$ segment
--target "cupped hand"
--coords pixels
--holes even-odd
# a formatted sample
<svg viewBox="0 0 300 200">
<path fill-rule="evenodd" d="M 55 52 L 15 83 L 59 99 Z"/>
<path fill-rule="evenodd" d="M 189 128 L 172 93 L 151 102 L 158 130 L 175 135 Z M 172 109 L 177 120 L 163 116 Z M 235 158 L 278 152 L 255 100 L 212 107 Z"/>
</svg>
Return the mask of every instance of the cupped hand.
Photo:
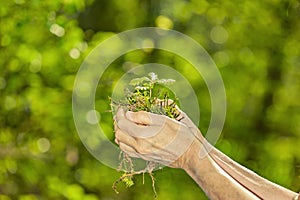
<svg viewBox="0 0 300 200">
<path fill-rule="evenodd" d="M 177 121 L 166 116 L 155 114 L 143 111 L 135 112 L 127 111 L 126 113 L 123 109 L 119 109 L 115 117 L 115 135 L 116 137 L 115 141 L 125 153 L 132 157 L 138 157 L 148 161 L 153 161 L 168 166 L 178 168 L 183 168 L 183 167 L 189 158 L 189 150 L 195 146 L 195 143 L 198 149 L 200 142 L 195 138 L 195 132 L 197 128 L 189 118 L 182 111 Z"/>
</svg>

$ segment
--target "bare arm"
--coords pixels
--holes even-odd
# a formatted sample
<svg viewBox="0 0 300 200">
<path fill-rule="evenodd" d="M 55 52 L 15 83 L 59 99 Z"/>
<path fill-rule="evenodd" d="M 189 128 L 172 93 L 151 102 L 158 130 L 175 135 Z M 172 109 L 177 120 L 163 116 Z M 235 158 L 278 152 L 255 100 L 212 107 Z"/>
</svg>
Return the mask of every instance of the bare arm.
<svg viewBox="0 0 300 200">
<path fill-rule="evenodd" d="M 246 188 L 253 193 L 262 199 L 274 199 L 275 196 L 277 200 L 278 199 L 287 200 L 295 198 L 297 195 L 296 193 L 283 187 L 272 182 L 258 175 L 252 171 L 237 163 L 215 148 L 214 148 L 210 154 L 213 160 L 228 174 Z"/>
<path fill-rule="evenodd" d="M 189 157 L 184 164 L 183 168 L 194 180 L 203 190 L 210 199 L 215 200 L 239 199 L 244 200 L 251 200 L 260 199 L 254 194 L 246 188 L 233 178 L 225 171 L 209 156 L 207 156 L 200 160 L 199 153 L 200 149 L 203 145 L 199 142 L 197 142 L 192 145 L 190 150 L 185 156 Z M 185 159 L 184 157 L 180 159 Z"/>
<path fill-rule="evenodd" d="M 265 199 L 296 200 L 300 200 L 296 193 L 274 183 L 260 176 L 248 169 L 237 163 L 215 148 L 211 146 L 211 151 L 205 158 L 201 159 L 199 156 L 199 150 L 191 150 L 186 156 L 195 155 L 182 167 L 198 184 L 207 194 L 212 199 Z"/>
<path fill-rule="evenodd" d="M 116 124 L 115 128 L 116 136 L 116 143 L 119 144 L 120 148 L 131 156 L 143 158 L 145 160 L 158 162 L 171 167 L 184 169 L 197 183 L 202 188 L 209 198 L 213 200 L 218 199 L 226 200 L 227 199 L 266 199 L 297 200 L 297 194 L 289 190 L 267 180 L 235 162 L 224 154 L 216 149 L 207 142 L 198 129 L 183 112 L 184 118 L 179 122 L 168 117 L 145 112 L 125 112 L 121 109 L 116 116 Z M 204 151 L 208 152 L 205 157 L 200 158 L 200 151 Z"/>
</svg>

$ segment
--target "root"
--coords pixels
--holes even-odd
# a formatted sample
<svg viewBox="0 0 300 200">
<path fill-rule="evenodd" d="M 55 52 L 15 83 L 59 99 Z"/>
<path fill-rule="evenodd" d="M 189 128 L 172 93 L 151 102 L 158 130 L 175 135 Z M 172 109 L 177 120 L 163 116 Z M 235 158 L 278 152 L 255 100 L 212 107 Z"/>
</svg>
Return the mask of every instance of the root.
<svg viewBox="0 0 300 200">
<path fill-rule="evenodd" d="M 167 86 L 175 82 L 175 80 L 171 79 L 159 79 L 155 73 L 151 72 L 148 76 L 132 79 L 129 84 L 128 88 L 125 88 L 124 95 L 126 99 L 120 100 L 114 100 L 110 98 L 110 104 L 112 113 L 113 111 L 115 114 L 120 107 L 126 111 L 138 112 L 139 111 L 144 111 L 167 116 L 173 119 L 181 120 L 183 119 L 176 119 L 180 117 L 179 110 L 176 105 L 176 102 L 179 102 L 176 96 Z M 139 174 L 143 174 L 143 185 L 144 183 L 144 174 L 148 173 L 152 181 L 152 187 L 156 199 L 157 193 L 155 187 L 155 181 L 152 171 L 160 164 L 153 162 L 148 162 L 145 169 L 139 171 L 135 171 L 133 162 L 131 158 L 125 153 L 121 151 L 120 158 L 120 165 L 118 171 L 124 170 L 125 172 L 120 178 L 116 180 L 112 186 L 116 193 L 118 193 L 117 188 L 117 184 L 120 182 L 124 182 L 128 188 L 133 185 L 132 179 L 134 175 Z M 170 99 L 171 96 L 174 96 L 174 100 Z"/>
<path fill-rule="evenodd" d="M 132 181 L 132 178 L 134 174 L 132 173 L 127 174 L 129 173 L 127 173 L 125 173 L 115 181 L 112 186 L 113 190 L 118 194 L 119 194 L 119 191 L 117 190 L 117 186 L 122 180 L 122 182 L 129 179 L 130 180 Z M 130 187 L 134 184 L 128 184 L 125 186 Z"/>
<path fill-rule="evenodd" d="M 150 178 L 151 176 L 152 183 L 152 187 L 154 194 L 154 198 L 156 199 L 157 198 L 157 194 L 155 186 L 155 179 L 153 175 L 153 173 L 149 173 Z"/>
<path fill-rule="evenodd" d="M 120 156 L 120 164 L 118 168 L 118 172 L 122 170 L 122 168 L 129 172 L 126 172 L 113 183 L 112 188 L 115 192 L 117 194 L 119 194 L 119 191 L 117 190 L 117 186 L 120 182 L 124 182 L 126 186 L 126 187 L 130 187 L 134 184 L 132 180 L 133 176 L 135 175 L 142 174 L 143 178 L 142 182 L 144 183 L 145 182 L 144 177 L 145 173 L 148 173 L 151 179 L 152 183 L 152 188 L 154 193 L 154 197 L 156 200 L 157 196 L 157 192 L 155 186 L 155 179 L 153 173 L 153 171 L 158 164 L 154 162 L 147 162 L 147 165 L 145 169 L 139 171 L 135 171 L 134 168 L 134 166 L 131 158 L 125 153 L 121 151 Z"/>
</svg>

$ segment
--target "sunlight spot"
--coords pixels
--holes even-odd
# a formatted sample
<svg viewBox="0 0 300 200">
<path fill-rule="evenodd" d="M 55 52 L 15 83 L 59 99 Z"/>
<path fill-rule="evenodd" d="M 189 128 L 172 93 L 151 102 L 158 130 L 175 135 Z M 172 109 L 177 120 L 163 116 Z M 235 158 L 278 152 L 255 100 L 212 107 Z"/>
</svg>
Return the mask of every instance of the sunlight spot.
<svg viewBox="0 0 300 200">
<path fill-rule="evenodd" d="M 173 28 L 173 24 L 172 20 L 165 16 L 161 15 L 157 17 L 155 21 L 156 22 L 156 26 L 163 29 L 171 29 Z"/>
<path fill-rule="evenodd" d="M 86 117 L 86 121 L 90 124 L 97 124 L 99 122 L 100 116 L 99 112 L 95 110 L 89 110 L 91 111 L 87 112 Z"/>
<path fill-rule="evenodd" d="M 91 87 L 90 83 L 82 81 L 81 80 L 79 84 L 78 82 L 78 86 L 75 89 L 76 94 L 79 98 L 80 97 L 84 98 L 89 97 L 89 96 L 91 92 Z"/>
<path fill-rule="evenodd" d="M 78 160 L 79 160 L 78 149 L 76 148 L 72 149 L 74 148 L 70 149 L 69 150 L 68 148 L 67 153 L 65 158 L 68 164 L 72 166 L 76 164 L 77 164 Z"/>
<path fill-rule="evenodd" d="M 48 139 L 46 138 L 42 138 L 38 139 L 37 143 L 39 151 L 42 153 L 44 153 L 50 150 L 51 145 Z"/>
<path fill-rule="evenodd" d="M 55 35 L 59 37 L 61 37 L 65 35 L 65 29 L 61 26 L 57 24 L 52 24 L 50 28 L 50 32 Z"/>
<path fill-rule="evenodd" d="M 152 39 L 146 38 L 148 39 L 143 40 L 142 45 L 142 47 L 143 51 L 148 53 L 152 52 L 154 47 L 154 43 Z"/>
<path fill-rule="evenodd" d="M 218 67 L 224 67 L 228 65 L 230 60 L 228 54 L 224 51 L 220 51 L 216 52 L 213 56 L 214 60 L 216 63 Z"/>
<path fill-rule="evenodd" d="M 37 59 L 32 60 L 30 66 L 29 65 L 29 69 L 32 73 L 36 73 L 40 71 L 41 69 L 42 63 L 41 59 L 37 58 Z"/>
<path fill-rule="evenodd" d="M 71 51 L 69 52 L 69 56 L 74 59 L 78 59 L 80 56 L 80 51 L 76 48 L 75 48 L 71 49 Z"/>
<path fill-rule="evenodd" d="M 210 33 L 210 36 L 213 42 L 218 44 L 222 44 L 226 42 L 228 38 L 228 33 L 226 29 L 221 26 L 217 26 L 213 27 L 213 28 Z"/>
</svg>

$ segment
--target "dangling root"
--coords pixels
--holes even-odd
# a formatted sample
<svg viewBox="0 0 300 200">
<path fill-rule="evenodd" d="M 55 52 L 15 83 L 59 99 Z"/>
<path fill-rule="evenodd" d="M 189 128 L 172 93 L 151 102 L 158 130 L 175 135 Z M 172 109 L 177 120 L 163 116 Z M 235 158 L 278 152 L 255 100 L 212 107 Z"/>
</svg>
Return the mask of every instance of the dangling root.
<svg viewBox="0 0 300 200">
<path fill-rule="evenodd" d="M 154 194 L 155 200 L 157 198 L 157 194 L 155 186 L 155 179 L 152 173 L 149 173 L 150 178 L 151 176 L 152 183 L 152 187 Z"/>
<path fill-rule="evenodd" d="M 133 184 L 133 183 L 132 179 L 134 175 L 142 174 L 143 176 L 143 185 L 144 183 L 144 174 L 147 173 L 148 173 L 152 181 L 152 186 L 154 194 L 155 199 L 157 198 L 157 194 L 155 186 L 155 179 L 152 172 L 154 172 L 153 171 L 157 165 L 157 163 L 153 162 L 148 162 L 146 168 L 142 170 L 138 171 L 134 171 L 134 166 L 131 158 L 125 153 L 121 151 L 120 156 L 120 160 L 121 160 L 119 168 L 118 166 L 118 171 L 121 171 L 122 167 L 126 168 L 124 169 L 129 169 L 128 172 L 126 172 L 113 183 L 112 187 L 114 191 L 118 194 L 119 194 L 119 191 L 117 189 L 117 185 L 121 182 L 125 182 L 125 183 L 127 187 L 131 187 Z"/>
<path fill-rule="evenodd" d="M 117 184 L 120 182 L 126 180 L 129 176 L 130 181 L 131 180 L 133 175 L 135 174 L 132 173 L 127 174 L 129 173 L 127 173 L 125 173 L 115 181 L 112 186 L 113 190 L 118 194 L 119 194 L 119 191 L 117 189 Z M 128 186 L 129 187 L 132 185 Z"/>
</svg>

